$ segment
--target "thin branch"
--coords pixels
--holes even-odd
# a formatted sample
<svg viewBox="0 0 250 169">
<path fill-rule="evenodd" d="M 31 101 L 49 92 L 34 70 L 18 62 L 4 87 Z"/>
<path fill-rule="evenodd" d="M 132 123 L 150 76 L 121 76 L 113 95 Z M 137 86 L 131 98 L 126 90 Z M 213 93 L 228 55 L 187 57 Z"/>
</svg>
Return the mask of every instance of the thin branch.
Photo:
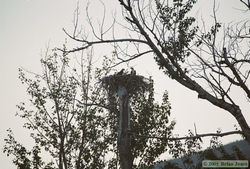
<svg viewBox="0 0 250 169">
<path fill-rule="evenodd" d="M 105 105 L 97 103 L 84 103 L 78 100 L 79 99 L 72 98 L 72 99 L 77 101 L 78 102 L 77 106 L 81 107 L 86 106 L 96 106 L 104 108 L 109 110 L 109 107 Z"/>
<path fill-rule="evenodd" d="M 243 134 L 242 131 L 233 131 L 222 133 L 213 133 L 201 134 L 197 134 L 193 136 L 177 137 L 168 138 L 166 137 L 151 136 L 145 135 L 139 135 L 129 131 L 123 131 L 126 132 L 129 134 L 130 134 L 136 138 L 136 137 L 141 138 L 152 138 L 159 139 L 167 141 L 181 140 L 194 139 L 198 139 L 200 138 L 212 136 L 221 137 L 229 135 L 238 134 Z"/>
<path fill-rule="evenodd" d="M 79 1 L 77 4 L 77 7 L 74 13 L 74 17 L 73 21 L 74 27 L 73 33 L 73 37 L 76 37 L 76 33 L 78 25 L 79 13 L 80 15 L 79 8 Z"/>
<path fill-rule="evenodd" d="M 116 67 L 117 66 L 125 62 L 128 62 L 137 58 L 139 58 L 139 57 L 148 53 L 152 53 L 154 51 L 150 50 L 147 50 L 149 51 L 146 51 L 142 53 L 137 54 L 128 59 L 122 59 L 122 61 L 115 64 L 109 67 L 110 68 Z"/>
<path fill-rule="evenodd" d="M 63 28 L 63 30 L 66 34 L 67 36 L 76 41 L 85 43 L 86 44 L 82 47 L 80 47 L 70 50 L 66 51 L 67 55 L 69 53 L 71 53 L 83 50 L 90 47 L 90 46 L 98 44 L 106 44 L 111 43 L 128 42 L 135 42 L 145 44 L 147 44 L 147 41 L 142 40 L 138 39 L 131 39 L 133 38 L 129 39 L 124 38 L 122 39 L 113 39 L 105 40 L 101 39 L 103 40 L 92 41 L 88 41 L 83 39 L 79 39 L 72 36 Z M 59 51 L 63 51 L 66 52 L 63 49 L 57 48 Z"/>
</svg>

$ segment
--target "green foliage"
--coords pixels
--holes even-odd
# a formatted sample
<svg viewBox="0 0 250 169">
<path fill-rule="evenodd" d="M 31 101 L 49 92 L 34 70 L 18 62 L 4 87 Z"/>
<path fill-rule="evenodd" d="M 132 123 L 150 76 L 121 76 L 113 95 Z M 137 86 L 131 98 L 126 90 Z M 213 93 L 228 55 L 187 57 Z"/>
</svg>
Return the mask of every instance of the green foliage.
<svg viewBox="0 0 250 169">
<path fill-rule="evenodd" d="M 247 160 L 247 158 L 240 150 L 236 145 L 233 145 L 231 148 L 232 151 L 230 152 L 226 151 L 224 146 L 219 142 L 217 138 L 212 138 L 211 141 L 212 143 L 210 147 L 203 151 L 200 151 L 194 152 L 191 154 L 185 154 L 182 156 L 180 158 L 182 162 L 183 163 L 176 166 L 185 166 L 185 168 L 199 169 L 202 168 L 202 161 L 205 160 Z M 170 161 L 169 161 L 167 162 L 172 162 Z"/>
<path fill-rule="evenodd" d="M 105 138 L 110 136 L 106 131 L 108 124 L 105 120 L 104 112 L 103 108 L 96 106 L 80 106 L 76 98 L 80 98 L 80 102 L 87 102 L 89 98 L 102 101 L 100 89 L 89 88 L 90 84 L 91 77 L 87 69 L 80 73 L 87 79 L 78 76 L 76 69 L 70 70 L 70 60 L 64 53 L 60 57 L 56 52 L 52 55 L 50 55 L 41 60 L 43 71 L 41 75 L 35 74 L 34 78 L 28 78 L 23 69 L 19 69 L 19 77 L 22 83 L 27 84 L 27 93 L 30 97 L 30 101 L 31 109 L 24 101 L 17 106 L 20 111 L 19 116 L 27 120 L 24 127 L 30 130 L 31 136 L 35 142 L 33 150 L 29 152 L 23 147 L 19 148 L 20 150 L 14 149 L 11 147 L 20 147 L 19 143 L 17 143 L 12 135 L 7 136 L 5 150 L 8 154 L 13 154 L 19 161 L 13 164 L 20 166 L 20 159 L 31 168 L 47 168 L 51 166 L 58 168 L 97 168 L 104 165 L 103 158 L 107 150 L 109 141 Z M 40 147 L 51 156 L 51 161 L 47 164 L 42 160 Z M 32 159 L 27 157 L 33 153 Z M 92 63 L 86 66 L 90 68 Z M 80 95 L 77 91 L 82 91 Z"/>
<path fill-rule="evenodd" d="M 218 136 L 213 136 L 210 140 L 210 147 L 206 149 L 203 151 L 201 151 L 201 147 L 202 148 L 200 144 L 201 140 L 199 138 L 191 139 L 186 139 L 183 144 L 183 142 L 179 140 L 174 141 L 174 144 L 170 145 L 169 146 L 169 153 L 172 154 L 173 158 L 177 158 L 181 159 L 182 164 L 180 165 L 185 167 L 183 168 L 197 169 L 202 168 L 202 160 L 230 160 L 247 159 L 246 157 L 239 149 L 236 145 L 232 146 L 232 153 L 227 152 L 221 142 Z M 193 137 L 194 135 L 191 130 L 190 131 L 189 129 L 188 134 L 189 137 Z M 218 134 L 221 133 L 221 129 L 218 129 L 217 132 Z"/>
<path fill-rule="evenodd" d="M 162 169 L 171 169 L 169 168 L 174 169 L 180 169 L 176 163 L 166 162 L 166 163 Z"/>
<path fill-rule="evenodd" d="M 189 161 L 190 160 L 185 158 L 192 155 L 198 151 L 202 148 L 200 144 L 201 142 L 202 141 L 198 138 L 193 138 L 191 137 L 194 137 L 194 133 L 190 130 L 188 130 L 188 136 L 186 136 L 191 138 L 189 138 L 188 138 L 183 142 L 180 140 L 175 140 L 170 144 L 169 145 L 169 149 L 170 147 L 169 153 L 175 158 L 177 158 L 184 157 L 184 161 L 185 160 Z"/>
<path fill-rule="evenodd" d="M 6 156 L 13 155 L 16 157 L 13 159 L 13 163 L 16 165 L 21 167 L 25 169 L 29 169 L 30 167 L 30 161 L 28 157 L 29 156 L 31 155 L 31 152 L 27 151 L 25 147 L 19 143 L 16 142 L 13 136 L 13 133 L 11 129 L 8 129 L 8 139 L 5 139 L 6 144 L 10 145 L 9 146 L 5 146 L 3 151 L 8 154 Z"/>
<path fill-rule="evenodd" d="M 239 149 L 236 145 L 233 145 L 231 148 L 231 153 L 227 152 L 224 147 L 225 146 L 221 145 L 220 146 L 212 148 L 211 147 L 203 151 L 197 153 L 199 161 L 198 164 L 196 164 L 195 168 L 201 168 L 202 164 L 202 160 L 240 160 L 247 160 L 247 158 Z"/>
<path fill-rule="evenodd" d="M 131 119 L 131 128 L 133 135 L 132 134 L 133 139 L 131 140 L 132 148 L 132 152 L 134 157 L 136 161 L 139 161 L 139 168 L 145 165 L 147 166 L 153 163 L 156 158 L 163 153 L 167 151 L 168 141 L 167 143 L 167 138 L 171 137 L 173 128 L 174 128 L 175 123 L 173 120 L 169 125 L 169 119 L 170 111 L 171 107 L 168 98 L 168 94 L 166 91 L 163 95 L 162 101 L 161 105 L 155 102 L 154 97 L 153 80 L 151 79 L 151 87 L 148 94 L 143 97 L 137 98 L 136 100 L 132 99 Z M 148 138 L 148 136 L 153 136 L 166 138 L 164 140 L 155 138 Z"/>
<path fill-rule="evenodd" d="M 217 34 L 219 32 L 219 28 L 220 29 L 222 24 L 218 22 L 217 22 L 212 26 L 211 26 L 210 30 L 207 32 L 200 33 L 202 34 L 200 36 L 196 36 L 198 37 L 195 42 L 195 44 L 197 47 L 201 47 L 201 45 L 209 43 L 207 44 L 213 44 Z"/>
<path fill-rule="evenodd" d="M 184 0 L 173 0 L 172 5 L 171 2 L 166 3 L 166 4 L 157 0 L 156 1 L 157 10 L 159 13 L 159 18 L 162 24 L 162 29 L 165 31 L 164 36 L 161 40 L 160 44 L 163 49 L 163 51 L 167 51 L 174 56 L 175 56 L 176 61 L 179 60 L 183 63 L 185 58 L 191 54 L 187 49 L 188 46 L 189 48 L 190 43 L 194 38 L 197 31 L 198 31 L 198 27 L 192 27 L 193 23 L 195 22 L 195 18 L 193 17 L 188 16 L 188 14 L 196 2 L 196 0 L 189 0 L 185 2 L 182 1 Z"/>
<path fill-rule="evenodd" d="M 158 56 L 154 57 L 160 69 L 164 69 L 164 71 L 169 77 L 174 78 L 184 78 L 184 76 L 193 71 L 189 63 L 190 55 L 200 57 L 200 54 L 195 51 L 199 51 L 201 47 L 208 46 L 208 49 L 212 50 L 212 52 L 215 52 L 215 47 L 210 47 L 214 45 L 215 40 L 220 29 L 222 25 L 221 23 L 217 22 L 216 17 L 214 20 L 214 24 L 207 31 L 204 24 L 202 27 L 196 23 L 196 19 L 190 12 L 198 0 L 179 0 L 167 1 L 155 0 L 156 5 L 156 9 L 159 14 L 157 15 L 159 22 L 157 26 L 161 33 L 156 33 L 154 34 L 157 41 L 157 44 L 162 51 L 162 52 L 167 57 L 163 58 L 168 62 L 168 64 L 171 68 L 171 73 L 167 70 L 162 61 Z"/>
<path fill-rule="evenodd" d="M 28 72 L 23 69 L 19 69 L 19 77 L 22 83 L 27 86 L 27 94 L 30 96 L 29 103 L 22 102 L 16 107 L 19 109 L 18 116 L 26 120 L 24 127 L 30 131 L 30 136 L 34 141 L 34 146 L 30 151 L 23 145 L 16 141 L 11 129 L 5 141 L 4 152 L 8 155 L 14 155 L 13 163 L 19 167 L 23 166 L 27 169 L 52 169 L 56 168 L 63 169 L 69 169 L 100 168 L 104 167 L 113 168 L 117 168 L 119 165 L 117 146 L 117 115 L 110 111 L 110 106 L 107 100 L 105 90 L 98 85 L 98 80 L 109 73 L 108 67 L 113 60 L 104 56 L 103 68 L 93 68 L 92 61 L 92 52 L 88 53 L 86 58 L 82 57 L 78 67 L 71 68 L 72 62 L 64 52 L 60 56 L 56 51 L 51 55 L 46 55 L 41 61 L 43 72 L 38 74 Z M 151 164 L 158 156 L 167 150 L 168 142 L 154 138 L 147 138 L 144 136 L 170 137 L 175 124 L 175 122 L 169 123 L 168 117 L 170 114 L 171 107 L 168 98 L 168 93 L 164 92 L 161 105 L 155 102 L 154 95 L 153 80 L 151 79 L 150 91 L 143 97 L 131 98 L 131 135 L 132 149 L 135 167 L 140 167 Z M 49 162 L 44 160 L 43 155 L 50 156 Z"/>
</svg>

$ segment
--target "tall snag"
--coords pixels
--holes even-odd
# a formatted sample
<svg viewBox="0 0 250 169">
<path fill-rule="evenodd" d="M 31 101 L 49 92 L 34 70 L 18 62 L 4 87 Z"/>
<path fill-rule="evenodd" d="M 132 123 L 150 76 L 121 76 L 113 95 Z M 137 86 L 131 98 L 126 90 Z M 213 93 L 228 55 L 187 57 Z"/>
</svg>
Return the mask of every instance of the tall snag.
<svg viewBox="0 0 250 169">
<path fill-rule="evenodd" d="M 129 101 L 131 97 L 138 97 L 142 95 L 149 90 L 149 84 L 150 86 L 149 80 L 141 76 L 135 75 L 134 73 L 128 74 L 127 73 L 123 74 L 118 73 L 113 75 L 108 76 L 101 79 L 102 86 L 107 90 L 108 94 L 108 98 L 110 105 L 110 111 L 117 113 L 117 121 L 118 129 L 117 127 L 118 136 L 117 140 L 118 144 L 119 154 L 121 166 L 122 169 L 132 169 L 133 161 L 133 157 L 131 149 L 131 142 L 132 136 L 131 138 L 130 117 L 130 105 Z M 119 112 L 117 109 L 116 102 L 117 98 L 119 101 Z"/>
</svg>

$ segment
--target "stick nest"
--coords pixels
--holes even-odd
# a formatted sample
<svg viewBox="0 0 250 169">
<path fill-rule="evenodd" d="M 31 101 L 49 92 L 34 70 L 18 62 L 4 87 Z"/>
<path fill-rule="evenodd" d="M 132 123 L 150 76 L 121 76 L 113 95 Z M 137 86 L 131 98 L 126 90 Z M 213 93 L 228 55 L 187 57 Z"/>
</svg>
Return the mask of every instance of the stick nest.
<svg viewBox="0 0 250 169">
<path fill-rule="evenodd" d="M 115 74 L 116 75 L 112 75 L 102 78 L 101 81 L 102 86 L 110 93 L 116 93 L 118 89 L 118 86 L 122 86 L 126 88 L 130 96 L 135 95 L 143 94 L 148 91 L 149 91 L 150 87 L 151 84 L 149 79 L 144 78 L 143 76 L 128 74 L 119 75 Z"/>
</svg>

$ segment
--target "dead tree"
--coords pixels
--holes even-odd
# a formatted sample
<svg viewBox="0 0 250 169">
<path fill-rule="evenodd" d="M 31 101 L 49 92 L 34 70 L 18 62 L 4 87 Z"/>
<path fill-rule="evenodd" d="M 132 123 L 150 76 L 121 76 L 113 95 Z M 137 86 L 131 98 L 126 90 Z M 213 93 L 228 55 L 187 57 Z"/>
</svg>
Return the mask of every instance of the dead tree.
<svg viewBox="0 0 250 169">
<path fill-rule="evenodd" d="M 117 140 L 121 167 L 123 169 L 132 169 L 133 163 L 133 156 L 131 150 L 131 137 L 130 130 L 131 132 L 130 123 L 130 105 L 129 101 L 131 97 L 138 97 L 148 91 L 149 87 L 149 83 L 147 79 L 142 76 L 140 76 L 133 74 L 113 74 L 115 75 L 108 76 L 101 79 L 102 86 L 107 90 L 108 94 L 108 98 L 110 106 L 110 111 L 114 113 L 114 118 L 117 113 L 117 121 L 118 129 L 117 127 L 118 136 Z M 116 100 L 120 101 L 119 102 L 119 114 L 117 110 L 116 104 L 117 106 Z"/>
</svg>

